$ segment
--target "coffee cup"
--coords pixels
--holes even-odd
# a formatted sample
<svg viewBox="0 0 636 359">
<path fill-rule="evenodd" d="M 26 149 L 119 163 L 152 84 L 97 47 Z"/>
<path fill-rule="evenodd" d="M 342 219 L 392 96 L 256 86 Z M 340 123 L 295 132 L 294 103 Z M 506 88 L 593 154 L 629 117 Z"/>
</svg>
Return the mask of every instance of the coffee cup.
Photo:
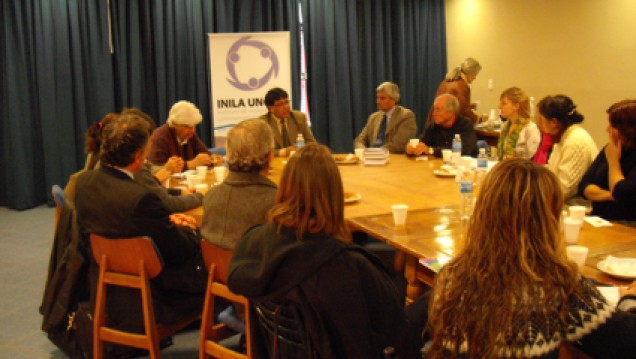
<svg viewBox="0 0 636 359">
<path fill-rule="evenodd" d="M 579 219 L 577 220 L 583 221 L 585 218 L 586 211 L 586 207 L 585 206 L 573 205 L 574 206 L 569 206 L 569 216 L 572 218 Z"/>
<path fill-rule="evenodd" d="M 207 175 L 208 167 L 206 166 L 197 166 L 196 169 L 198 175 L 199 175 L 204 181 Z"/>
<path fill-rule="evenodd" d="M 582 225 L 582 221 L 578 219 L 572 217 L 568 217 L 563 220 L 563 226 L 565 239 L 567 244 L 576 244 L 578 241 L 579 233 L 581 229 Z"/>
<path fill-rule="evenodd" d="M 199 184 L 201 183 L 201 179 L 198 174 L 194 173 L 196 174 L 187 174 L 186 177 L 186 181 L 189 189 L 195 189 L 197 184 Z"/>
<path fill-rule="evenodd" d="M 396 204 L 392 205 L 392 211 L 394 223 L 397 226 L 403 226 L 405 225 L 408 209 L 408 205 L 406 204 Z"/>
<path fill-rule="evenodd" d="M 444 163 L 451 163 L 452 151 L 451 149 L 442 149 L 442 156 Z"/>
<path fill-rule="evenodd" d="M 568 258 L 577 264 L 580 271 L 585 264 L 586 260 L 589 250 L 587 247 L 576 245 L 571 245 L 566 247 L 566 254 Z"/>
<path fill-rule="evenodd" d="M 215 178 L 215 182 L 216 184 L 220 184 L 224 180 L 226 173 L 227 170 L 225 166 L 221 165 L 222 166 L 218 166 L 214 167 Z"/>
<path fill-rule="evenodd" d="M 363 148 L 356 148 L 354 151 L 356 156 L 359 160 L 363 161 L 364 159 L 364 153 L 365 149 Z"/>
</svg>

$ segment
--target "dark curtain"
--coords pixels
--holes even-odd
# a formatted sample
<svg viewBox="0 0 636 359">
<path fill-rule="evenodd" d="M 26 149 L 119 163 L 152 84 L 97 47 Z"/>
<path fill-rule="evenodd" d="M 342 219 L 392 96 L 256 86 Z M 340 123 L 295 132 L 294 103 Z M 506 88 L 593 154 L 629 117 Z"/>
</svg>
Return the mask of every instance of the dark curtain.
<svg viewBox="0 0 636 359">
<path fill-rule="evenodd" d="M 100 119 L 108 112 L 118 112 L 124 107 L 137 107 L 150 114 L 158 124 L 164 123 L 171 105 L 178 100 L 187 100 L 197 104 L 206 119 L 197 129 L 199 137 L 212 146 L 208 46 L 207 33 L 267 31 L 290 31 L 292 47 L 292 78 L 299 79 L 298 0 L 3 0 L 0 4 L 0 96 L 0 205 L 22 210 L 47 202 L 52 205 L 50 190 L 52 184 L 65 184 L 69 175 L 84 166 L 84 133 L 89 124 Z M 375 108 L 375 86 L 384 81 L 395 81 L 402 89 L 401 103 L 415 111 L 421 126 L 438 84 L 445 72 L 445 45 L 443 0 L 300 0 L 304 14 L 309 82 L 309 96 L 314 131 L 319 141 L 339 152 L 351 150 L 353 140 Z M 297 82 L 292 88 L 295 109 L 299 107 L 300 91 Z M 108 35 L 112 34 L 114 53 L 110 53 Z M 109 3 L 112 29 L 109 33 Z"/>
<path fill-rule="evenodd" d="M 107 18 L 105 2 L 86 1 L 34 0 L 5 0 L 1 2 L 2 14 L 1 35 L 2 79 L 1 114 L 2 140 L 0 144 L 0 153 L 2 172 L 0 183 L 0 205 L 23 209 L 44 203 L 49 198 L 51 185 L 55 183 L 65 184 L 70 173 L 76 171 L 83 163 L 83 135 L 89 122 L 114 109 L 112 75 L 112 69 L 107 48 Z"/>
<path fill-rule="evenodd" d="M 65 184 L 69 175 L 84 166 L 84 133 L 91 122 L 98 121 L 108 112 L 118 112 L 124 107 L 137 107 L 150 114 L 158 124 L 164 123 L 171 105 L 179 100 L 189 100 L 199 107 L 206 118 L 211 119 L 209 78 L 208 33 L 224 32 L 278 31 L 298 29 L 297 0 L 256 0 L 250 1 L 214 0 L 110 0 L 110 9 L 114 54 L 109 51 L 108 0 L 5 0 L 0 3 L 0 43 L 2 74 L 0 89 L 1 120 L 0 167 L 0 205 L 18 209 L 30 208 L 45 202 L 52 204 L 50 189 L 52 184 Z M 298 78 L 298 34 L 291 30 L 293 78 Z M 210 119 L 197 128 L 199 136 L 209 145 L 213 145 Z M 299 88 L 293 87 L 294 98 L 298 98 Z"/>
<path fill-rule="evenodd" d="M 369 115 L 377 110 L 375 103 L 375 88 L 384 81 L 396 82 L 400 87 L 402 105 L 413 110 L 417 117 L 420 132 L 438 85 L 446 71 L 445 21 L 444 0 L 375 0 L 371 1 L 351 0 L 301 0 L 307 45 L 309 95 L 313 130 L 318 139 L 328 145 L 336 152 L 350 152 L 355 138 L 364 126 Z"/>
</svg>

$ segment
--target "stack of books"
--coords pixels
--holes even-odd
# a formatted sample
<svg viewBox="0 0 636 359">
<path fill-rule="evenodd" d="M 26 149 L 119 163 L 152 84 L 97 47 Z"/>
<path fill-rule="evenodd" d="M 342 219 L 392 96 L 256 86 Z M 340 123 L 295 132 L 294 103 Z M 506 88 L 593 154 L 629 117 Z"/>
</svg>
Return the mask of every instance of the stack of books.
<svg viewBox="0 0 636 359">
<path fill-rule="evenodd" d="M 364 165 L 374 165 L 379 166 L 387 164 L 389 159 L 389 151 L 385 148 L 366 148 L 364 152 Z"/>
</svg>

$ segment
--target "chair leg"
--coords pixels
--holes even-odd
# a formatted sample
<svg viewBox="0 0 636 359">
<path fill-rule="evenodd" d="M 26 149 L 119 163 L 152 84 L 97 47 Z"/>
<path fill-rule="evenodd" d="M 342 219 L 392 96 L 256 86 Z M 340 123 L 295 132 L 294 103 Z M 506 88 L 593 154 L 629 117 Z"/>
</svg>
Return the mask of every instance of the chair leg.
<svg viewBox="0 0 636 359">
<path fill-rule="evenodd" d="M 145 272 L 145 267 L 143 261 L 141 261 L 140 266 L 141 280 L 146 282 L 141 287 L 142 304 L 144 317 L 144 323 L 148 347 L 149 353 L 152 359 L 159 359 L 159 340 L 154 313 L 149 281 Z"/>
<path fill-rule="evenodd" d="M 104 282 L 104 277 L 106 265 L 106 257 L 102 255 L 100 266 L 99 278 L 98 282 L 94 314 L 93 333 L 93 357 L 96 359 L 101 359 L 103 356 L 103 342 L 100 335 L 100 330 L 105 321 L 105 309 L 106 289 L 106 285 Z"/>
<path fill-rule="evenodd" d="M 209 272 L 206 290 L 206 294 L 204 303 L 203 310 L 200 333 L 200 340 L 199 359 L 206 359 L 210 356 L 206 352 L 205 348 L 206 346 L 205 344 L 208 339 L 210 339 L 212 326 L 214 319 L 214 297 L 211 290 L 213 281 L 215 266 L 216 265 L 212 264 Z"/>
</svg>

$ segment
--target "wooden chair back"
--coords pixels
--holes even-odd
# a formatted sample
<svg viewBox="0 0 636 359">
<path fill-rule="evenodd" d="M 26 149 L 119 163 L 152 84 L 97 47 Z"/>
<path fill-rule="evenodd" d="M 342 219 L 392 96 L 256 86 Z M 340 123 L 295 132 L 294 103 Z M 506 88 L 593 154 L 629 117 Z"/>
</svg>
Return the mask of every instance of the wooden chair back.
<svg viewBox="0 0 636 359">
<path fill-rule="evenodd" d="M 90 241 L 93 255 L 100 267 L 93 327 L 93 357 L 99 359 L 103 357 L 103 342 L 109 342 L 148 350 L 152 359 L 159 357 L 159 341 L 162 336 L 158 332 L 154 311 L 149 280 L 157 276 L 162 271 L 162 262 L 154 244 L 150 238 L 146 237 L 111 239 L 92 233 L 90 233 Z M 141 294 L 145 333 L 141 334 L 131 333 L 107 327 L 105 310 L 107 286 L 119 286 L 139 289 Z M 168 336 L 170 333 L 164 333 L 163 337 Z"/>
<path fill-rule="evenodd" d="M 232 256 L 232 250 L 225 249 L 203 240 L 201 241 L 201 245 L 203 260 L 207 269 L 209 270 L 211 265 L 215 263 L 216 267 L 214 274 L 214 282 L 227 283 L 227 279 L 229 266 Z"/>
<path fill-rule="evenodd" d="M 249 302 L 245 297 L 231 292 L 226 285 L 229 264 L 232 256 L 232 251 L 221 248 L 204 240 L 201 243 L 203 258 L 206 266 L 209 270 L 208 282 L 203 312 L 200 334 L 200 343 L 199 358 L 202 359 L 211 357 L 215 358 L 230 359 L 246 359 L 252 357 L 252 351 L 250 327 L 251 325 L 250 319 Z M 238 334 L 234 332 L 223 323 L 217 323 L 214 314 L 215 297 L 221 297 L 244 308 L 246 346 L 245 354 L 223 346 L 219 343 L 225 339 Z"/>
</svg>

